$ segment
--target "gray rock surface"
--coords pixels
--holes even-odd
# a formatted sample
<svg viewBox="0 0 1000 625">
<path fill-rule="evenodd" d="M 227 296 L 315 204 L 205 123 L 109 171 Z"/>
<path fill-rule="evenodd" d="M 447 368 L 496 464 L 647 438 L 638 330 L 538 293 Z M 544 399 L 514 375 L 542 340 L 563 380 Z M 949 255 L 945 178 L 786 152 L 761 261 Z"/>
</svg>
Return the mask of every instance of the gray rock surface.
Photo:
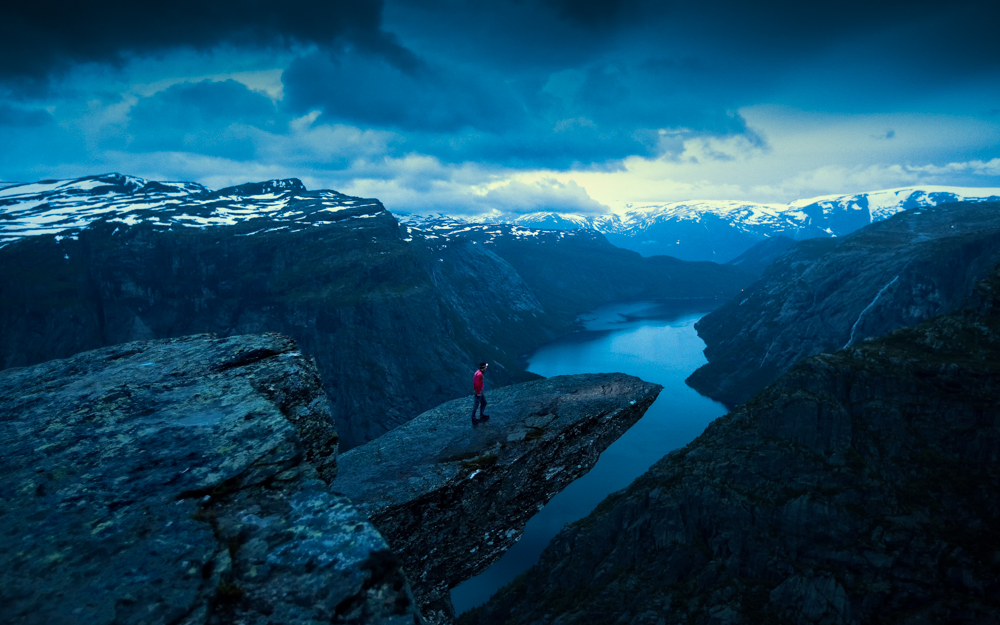
<svg viewBox="0 0 1000 625">
<path fill-rule="evenodd" d="M 387 622 L 412 624 L 420 620 L 398 559 L 389 552 L 385 540 L 345 498 L 332 494 L 326 484 L 337 472 L 337 435 L 314 363 L 287 337 L 270 334 L 219 339 L 209 335 L 124 344 L 30 367 L 0 371 L 0 527 L 0 622 L 34 624 L 154 624 Z"/>
<path fill-rule="evenodd" d="M 540 563 L 496 595 L 487 605 L 461 616 L 460 623 L 517 625 L 521 623 L 736 624 L 1000 623 L 1000 439 L 1000 271 L 978 287 L 972 310 L 934 319 L 830 355 L 818 355 L 803 361 L 739 409 L 714 421 L 696 441 L 664 457 L 627 489 L 609 497 L 588 517 L 564 529 L 543 553 Z"/>
<path fill-rule="evenodd" d="M 446 621 L 453 613 L 447 590 L 480 572 L 499 558 L 520 536 L 528 519 L 569 483 L 589 471 L 603 450 L 641 417 L 663 387 L 621 374 L 595 374 L 557 377 L 509 386 L 487 393 L 489 420 L 472 428 L 470 416 L 473 400 L 471 396 L 443 404 L 385 435 L 340 456 L 340 470 L 332 488 L 356 501 L 401 557 L 427 619 Z"/>
<path fill-rule="evenodd" d="M 699 321 L 696 327 L 707 346 L 705 352 L 709 362 L 690 376 L 687 382 L 697 390 L 732 406 L 747 400 L 801 359 L 819 353 L 832 353 L 849 345 L 961 309 L 978 281 L 987 276 L 1000 260 L 1000 202 L 946 204 L 935 207 L 908 210 L 842 238 L 809 240 L 798 243 L 769 267 L 762 278 L 736 297 Z"/>
</svg>

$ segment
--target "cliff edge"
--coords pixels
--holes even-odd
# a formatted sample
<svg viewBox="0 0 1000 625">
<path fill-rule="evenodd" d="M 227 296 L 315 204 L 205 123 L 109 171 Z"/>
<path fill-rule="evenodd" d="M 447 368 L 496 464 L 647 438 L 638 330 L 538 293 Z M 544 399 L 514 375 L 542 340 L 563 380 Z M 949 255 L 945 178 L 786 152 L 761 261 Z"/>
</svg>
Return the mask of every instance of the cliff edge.
<svg viewBox="0 0 1000 625">
<path fill-rule="evenodd" d="M 555 377 L 501 388 L 488 393 L 490 421 L 471 427 L 472 396 L 441 405 L 377 439 L 343 454 L 333 489 L 354 500 L 402 558 L 424 616 L 433 622 L 448 622 L 454 614 L 447 591 L 480 572 L 498 559 L 520 536 L 526 523 L 545 503 L 574 480 L 589 471 L 603 451 L 641 417 L 663 387 L 623 374 L 591 374 Z"/>
</svg>

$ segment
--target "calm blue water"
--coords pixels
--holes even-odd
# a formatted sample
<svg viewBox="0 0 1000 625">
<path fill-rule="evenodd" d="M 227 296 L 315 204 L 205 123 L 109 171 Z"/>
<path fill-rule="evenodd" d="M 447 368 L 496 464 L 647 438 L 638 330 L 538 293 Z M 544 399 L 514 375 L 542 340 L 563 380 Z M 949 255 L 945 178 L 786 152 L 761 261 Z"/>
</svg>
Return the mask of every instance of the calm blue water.
<svg viewBox="0 0 1000 625">
<path fill-rule="evenodd" d="M 556 496 L 527 524 L 522 538 L 495 565 L 450 591 L 457 612 L 461 613 L 485 602 L 496 591 L 534 564 L 553 537 L 568 523 L 585 517 L 609 494 L 625 487 L 667 453 L 685 445 L 699 435 L 712 420 L 726 413 L 723 405 L 699 394 L 684 383 L 685 379 L 706 361 L 703 355 L 704 345 L 693 327 L 695 322 L 716 306 L 716 302 L 622 302 L 602 307 L 582 317 L 586 330 L 563 337 L 540 348 L 528 358 L 528 370 L 547 377 L 566 374 L 610 372 L 623 372 L 665 386 L 662 392 L 640 421 L 604 452 L 593 469 Z"/>
</svg>

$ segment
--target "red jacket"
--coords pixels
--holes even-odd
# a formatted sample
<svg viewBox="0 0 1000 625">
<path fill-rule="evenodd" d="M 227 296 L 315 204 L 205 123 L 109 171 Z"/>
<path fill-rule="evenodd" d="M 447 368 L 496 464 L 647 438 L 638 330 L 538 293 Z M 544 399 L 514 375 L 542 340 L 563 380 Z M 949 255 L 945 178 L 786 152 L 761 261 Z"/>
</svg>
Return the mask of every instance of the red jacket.
<svg viewBox="0 0 1000 625">
<path fill-rule="evenodd" d="M 477 369 L 475 373 L 473 382 L 474 390 L 477 395 L 482 393 L 483 387 L 483 373 L 481 370 Z"/>
</svg>

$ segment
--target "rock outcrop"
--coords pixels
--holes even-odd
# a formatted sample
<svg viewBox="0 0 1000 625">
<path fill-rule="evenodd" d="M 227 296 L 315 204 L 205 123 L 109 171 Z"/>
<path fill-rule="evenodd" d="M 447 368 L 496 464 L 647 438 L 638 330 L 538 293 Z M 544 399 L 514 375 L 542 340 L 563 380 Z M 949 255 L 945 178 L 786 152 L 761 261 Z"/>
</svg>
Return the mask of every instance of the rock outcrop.
<svg viewBox="0 0 1000 625">
<path fill-rule="evenodd" d="M 490 419 L 473 428 L 471 421 L 472 396 L 443 404 L 385 435 L 340 456 L 340 471 L 332 488 L 355 501 L 401 557 L 425 616 L 433 622 L 447 622 L 453 614 L 447 591 L 493 564 L 521 535 L 525 523 L 553 496 L 596 464 L 599 454 L 641 417 L 663 387 L 621 374 L 599 374 L 555 377 L 501 388 L 488 394 Z"/>
<path fill-rule="evenodd" d="M 314 363 L 287 337 L 270 334 L 219 339 L 207 336 L 124 344 L 34 366 L 0 371 L 0 480 L 2 539 L 0 550 L 0 622 L 26 624 L 194 624 L 417 623 L 422 621 L 399 563 L 380 534 L 348 500 L 331 492 L 327 484 L 337 473 L 337 434 Z"/>
<path fill-rule="evenodd" d="M 961 309 L 976 282 L 987 276 L 1000 260 L 1000 202 L 946 204 L 941 206 L 908 210 L 843 238 L 810 240 L 798 243 L 768 268 L 761 279 L 737 297 L 702 319 L 695 327 L 707 345 L 705 354 L 709 362 L 690 376 L 687 382 L 702 393 L 733 406 L 750 398 L 804 357 L 820 353 L 829 353 L 899 328 L 915 325 L 929 318 Z"/>
<path fill-rule="evenodd" d="M 972 311 L 940 317 L 837 352 L 806 359 L 741 408 L 715 421 L 690 445 L 666 456 L 627 489 L 609 497 L 590 516 L 566 528 L 547 548 L 539 564 L 495 596 L 486 606 L 462 616 L 463 623 L 621 623 L 625 624 L 794 623 L 851 624 L 874 623 L 1000 623 L 1000 459 L 1000 269 L 989 280 L 979 285 Z"/>
</svg>

